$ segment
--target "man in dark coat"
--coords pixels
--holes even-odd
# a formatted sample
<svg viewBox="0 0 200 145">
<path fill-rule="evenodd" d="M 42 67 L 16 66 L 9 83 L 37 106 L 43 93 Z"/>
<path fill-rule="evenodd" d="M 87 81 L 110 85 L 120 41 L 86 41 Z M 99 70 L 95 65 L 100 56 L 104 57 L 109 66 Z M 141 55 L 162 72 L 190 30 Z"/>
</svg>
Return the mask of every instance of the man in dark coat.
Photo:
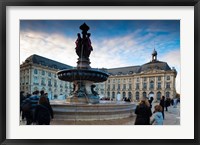
<svg viewBox="0 0 200 145">
<path fill-rule="evenodd" d="M 26 98 L 24 94 L 24 91 L 21 91 L 20 94 L 20 115 L 22 112 L 22 121 L 24 118 L 25 117 L 23 112 L 22 109 L 23 102 Z"/>
<path fill-rule="evenodd" d="M 166 110 L 164 111 L 168 111 L 168 107 L 169 107 L 171 102 L 170 98 L 167 98 L 165 102 L 165 106 Z"/>
<path fill-rule="evenodd" d="M 162 110 L 163 120 L 164 118 L 164 113 L 165 101 L 165 97 L 163 95 L 160 101 L 160 105 L 162 106 Z"/>
<path fill-rule="evenodd" d="M 34 115 L 35 109 L 38 103 L 39 99 L 39 91 L 35 91 L 32 96 L 28 98 L 23 101 L 22 110 L 25 116 L 27 123 L 27 125 L 31 125 L 33 123 L 34 117 L 33 119 Z"/>
</svg>

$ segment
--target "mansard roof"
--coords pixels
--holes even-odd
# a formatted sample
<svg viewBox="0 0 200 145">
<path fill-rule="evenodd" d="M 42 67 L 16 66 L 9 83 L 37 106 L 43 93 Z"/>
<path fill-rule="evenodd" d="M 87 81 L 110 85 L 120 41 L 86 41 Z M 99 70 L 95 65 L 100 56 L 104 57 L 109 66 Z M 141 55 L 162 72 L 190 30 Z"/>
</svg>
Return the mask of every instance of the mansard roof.
<svg viewBox="0 0 200 145">
<path fill-rule="evenodd" d="M 56 69 L 61 70 L 65 69 L 69 69 L 73 67 L 53 60 L 47 58 L 34 54 L 32 55 L 25 60 L 25 63 L 32 62 L 34 64 L 38 64 L 44 66 L 45 66 Z"/>
<path fill-rule="evenodd" d="M 126 67 L 122 67 L 116 68 L 107 69 L 108 73 L 111 75 L 122 75 L 131 74 L 138 73 L 138 72 L 140 68 L 140 66 L 130 66 Z"/>
<path fill-rule="evenodd" d="M 142 65 L 140 68 L 139 72 L 143 72 L 151 70 L 159 70 L 170 71 L 171 69 L 167 63 L 165 62 L 160 61 L 156 60 L 157 61 L 152 61 L 148 63 Z"/>
<path fill-rule="evenodd" d="M 135 66 L 125 67 L 115 68 L 107 69 L 107 72 L 111 75 L 121 75 L 132 74 L 136 74 L 149 71 L 152 70 L 156 70 L 171 71 L 171 69 L 167 63 L 166 62 L 158 61 L 151 61 L 151 62 L 144 64 L 140 66 Z"/>
</svg>

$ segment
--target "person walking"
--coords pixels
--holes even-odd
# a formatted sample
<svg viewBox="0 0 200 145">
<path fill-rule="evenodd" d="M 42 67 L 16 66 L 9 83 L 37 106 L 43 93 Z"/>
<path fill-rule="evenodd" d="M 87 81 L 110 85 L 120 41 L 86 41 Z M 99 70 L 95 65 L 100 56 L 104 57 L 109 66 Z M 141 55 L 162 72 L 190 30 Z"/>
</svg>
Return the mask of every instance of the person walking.
<svg viewBox="0 0 200 145">
<path fill-rule="evenodd" d="M 156 125 L 163 125 L 163 118 L 162 111 L 163 109 L 161 105 L 156 105 L 154 108 L 154 112 L 152 122 L 151 120 L 151 124 Z"/>
<path fill-rule="evenodd" d="M 29 97 L 23 101 L 22 110 L 26 119 L 27 123 L 27 125 L 31 125 L 33 123 L 34 119 L 34 115 L 35 109 L 38 103 L 39 99 L 39 91 L 35 90 L 37 91 L 34 91 L 32 96 Z"/>
<path fill-rule="evenodd" d="M 26 98 L 24 94 L 24 91 L 21 91 L 20 94 L 20 115 L 22 115 L 22 119 L 23 121 L 25 117 L 23 111 L 22 110 L 23 102 Z"/>
<path fill-rule="evenodd" d="M 152 108 L 152 104 L 154 99 L 153 97 L 150 97 L 149 104 L 150 104 L 150 108 Z"/>
<path fill-rule="evenodd" d="M 174 104 L 174 99 L 172 97 L 171 102 L 172 107 Z"/>
<path fill-rule="evenodd" d="M 177 108 L 177 98 L 174 98 L 174 108 Z"/>
<path fill-rule="evenodd" d="M 41 97 L 45 94 L 44 90 L 41 90 L 40 93 L 40 97 Z"/>
<path fill-rule="evenodd" d="M 163 119 L 165 119 L 164 113 L 165 101 L 165 97 L 163 95 L 160 101 L 160 104 L 159 105 L 163 108 L 162 111 Z"/>
<path fill-rule="evenodd" d="M 147 99 L 145 98 L 146 99 L 142 99 L 137 107 L 136 106 L 135 113 L 137 116 L 136 115 L 135 125 L 150 125 L 150 118 L 152 115 L 152 114 L 151 110 L 150 105 Z"/>
<path fill-rule="evenodd" d="M 33 121 L 35 121 L 37 125 L 50 125 L 50 121 L 52 117 L 53 119 L 53 112 L 52 108 L 47 99 L 45 96 L 42 96 L 41 98 L 40 96 L 39 103 L 36 107 L 35 112 L 35 118 L 34 116 L 35 120 Z"/>
<path fill-rule="evenodd" d="M 48 103 L 51 103 L 49 102 L 48 93 L 44 93 L 44 95 L 47 99 Z"/>
<path fill-rule="evenodd" d="M 26 121 L 26 125 L 31 125 L 33 121 L 33 117 L 31 111 L 31 106 L 32 108 L 31 103 L 31 102 L 29 98 L 28 98 L 24 100 L 21 108 L 22 110 L 22 119 L 24 119 L 25 117 Z"/>
<path fill-rule="evenodd" d="M 167 98 L 165 102 L 165 109 L 166 107 L 165 111 L 168 111 L 168 107 L 170 106 L 170 102 L 171 102 L 170 98 Z M 164 109 L 164 108 L 163 107 L 163 109 Z"/>
</svg>

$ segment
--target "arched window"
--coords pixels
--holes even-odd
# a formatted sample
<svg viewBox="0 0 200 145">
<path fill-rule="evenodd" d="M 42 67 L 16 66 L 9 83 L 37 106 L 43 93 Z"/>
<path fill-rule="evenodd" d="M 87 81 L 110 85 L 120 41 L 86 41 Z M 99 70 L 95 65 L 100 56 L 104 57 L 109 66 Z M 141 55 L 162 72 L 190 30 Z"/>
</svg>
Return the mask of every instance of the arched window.
<svg viewBox="0 0 200 145">
<path fill-rule="evenodd" d="M 150 84 L 150 89 L 154 89 L 154 81 L 151 81 Z"/>
<path fill-rule="evenodd" d="M 50 73 L 49 71 L 48 76 L 51 77 L 51 72 Z"/>
<path fill-rule="evenodd" d="M 166 92 L 166 97 L 170 97 L 170 92 Z"/>
<path fill-rule="evenodd" d="M 139 100 L 139 92 L 136 92 L 136 100 Z"/>
<path fill-rule="evenodd" d="M 147 89 L 147 83 L 145 81 L 143 84 L 143 89 Z"/>
<path fill-rule="evenodd" d="M 45 71 L 43 69 L 42 71 L 42 75 L 45 75 Z"/>
<path fill-rule="evenodd" d="M 36 69 L 34 69 L 34 74 L 38 74 L 38 70 Z"/>
<path fill-rule="evenodd" d="M 118 84 L 118 88 L 116 89 L 120 90 L 120 84 Z"/>
<path fill-rule="evenodd" d="M 115 92 L 112 92 L 112 98 L 115 98 Z"/>
<path fill-rule="evenodd" d="M 34 80 L 33 81 L 34 85 L 38 85 L 38 77 L 36 76 L 34 76 Z"/>
<path fill-rule="evenodd" d="M 126 93 L 124 91 L 123 93 L 123 98 L 127 97 L 126 96 Z"/>
<path fill-rule="evenodd" d="M 157 89 L 161 89 L 161 82 L 158 82 L 157 87 Z"/>
<path fill-rule="evenodd" d="M 132 93 L 130 92 L 128 92 L 128 98 L 132 98 Z"/>
<path fill-rule="evenodd" d="M 37 86 L 36 88 L 35 86 L 34 91 L 38 90 Z"/>
<path fill-rule="evenodd" d="M 46 90 L 43 86 L 42 90 L 46 91 Z"/>
<path fill-rule="evenodd" d="M 112 89 L 115 90 L 115 85 L 114 83 Z"/>
<path fill-rule="evenodd" d="M 48 79 L 48 86 L 52 86 L 51 83 L 51 79 Z"/>
<path fill-rule="evenodd" d="M 139 89 L 139 83 L 136 83 L 136 89 Z"/>
<path fill-rule="evenodd" d="M 161 100 L 161 92 L 157 92 L 157 100 Z"/>
<path fill-rule="evenodd" d="M 110 97 L 110 92 L 107 92 L 107 97 Z"/>
<path fill-rule="evenodd" d="M 46 81 L 45 78 L 42 78 L 41 81 L 41 85 L 45 86 L 46 85 L 45 82 Z"/>
<path fill-rule="evenodd" d="M 146 92 L 143 92 L 143 97 L 145 97 L 146 99 L 147 95 Z"/>
</svg>

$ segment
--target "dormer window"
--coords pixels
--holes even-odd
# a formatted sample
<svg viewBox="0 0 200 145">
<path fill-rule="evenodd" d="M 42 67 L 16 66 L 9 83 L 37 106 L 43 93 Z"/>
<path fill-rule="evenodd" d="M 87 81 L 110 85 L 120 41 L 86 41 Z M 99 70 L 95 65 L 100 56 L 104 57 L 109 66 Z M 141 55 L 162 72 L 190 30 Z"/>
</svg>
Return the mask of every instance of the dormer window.
<svg viewBox="0 0 200 145">
<path fill-rule="evenodd" d="M 57 69 L 57 65 L 54 65 L 54 68 Z"/>
<path fill-rule="evenodd" d="M 167 76 L 167 80 L 170 80 L 170 76 Z"/>
<path fill-rule="evenodd" d="M 44 61 L 40 61 L 40 64 L 44 66 L 45 66 L 45 62 Z"/>
<path fill-rule="evenodd" d="M 118 72 L 118 75 L 121 75 L 122 73 L 123 72 Z"/>
<path fill-rule="evenodd" d="M 43 69 L 42 71 L 42 75 L 45 75 L 45 71 Z"/>
<path fill-rule="evenodd" d="M 50 73 L 49 71 L 48 76 L 51 77 L 51 72 Z"/>
<path fill-rule="evenodd" d="M 34 69 L 34 74 L 38 74 L 38 70 L 36 69 Z"/>
</svg>

